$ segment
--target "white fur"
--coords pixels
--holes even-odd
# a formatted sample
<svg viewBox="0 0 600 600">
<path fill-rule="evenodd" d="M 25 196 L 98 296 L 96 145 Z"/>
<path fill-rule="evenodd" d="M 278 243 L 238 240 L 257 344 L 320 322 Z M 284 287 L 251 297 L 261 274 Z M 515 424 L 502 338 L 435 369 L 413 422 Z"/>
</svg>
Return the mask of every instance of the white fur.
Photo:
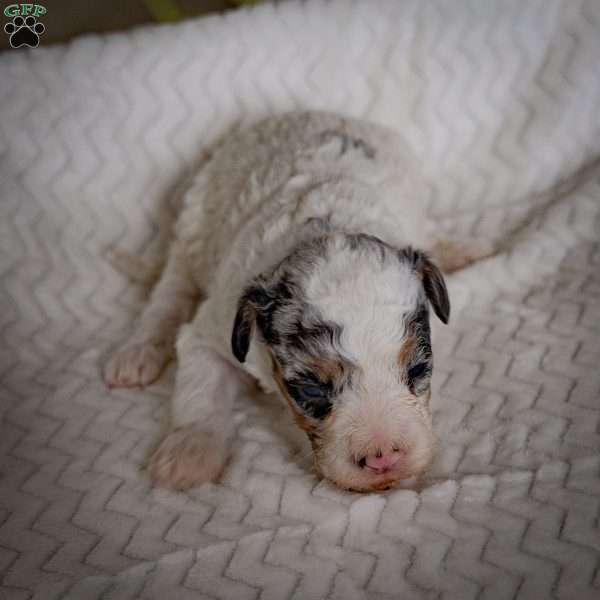
<svg viewBox="0 0 600 600">
<path fill-rule="evenodd" d="M 403 316 L 415 308 L 422 291 L 419 281 L 408 265 L 390 261 L 379 267 L 370 257 L 346 251 L 340 251 L 321 263 L 310 276 L 306 289 L 306 297 L 308 301 L 318 307 L 325 319 L 343 326 L 342 345 L 357 363 L 365 366 L 376 357 L 388 356 L 390 352 L 397 354 L 403 334 Z M 390 323 L 397 325 L 390 328 Z"/>
<path fill-rule="evenodd" d="M 268 120 L 253 128 L 226 138 L 189 189 L 176 227 L 176 240 L 168 265 L 130 342 L 110 361 L 104 377 L 114 386 L 148 382 L 137 376 L 145 361 L 139 345 L 161 349 L 150 372 L 156 377 L 170 351 L 177 326 L 192 315 L 195 297 L 201 290 L 206 296 L 191 323 L 182 330 L 177 347 L 179 364 L 173 404 L 173 430 L 154 457 L 151 472 L 156 481 L 176 488 L 215 477 L 224 463 L 224 449 L 230 434 L 230 409 L 240 381 L 231 365 L 243 368 L 269 390 L 275 390 L 271 355 L 255 334 L 245 364 L 239 365 L 231 353 L 230 340 L 237 302 L 249 281 L 287 256 L 306 233 L 306 220 L 315 217 L 327 218 L 333 230 L 374 235 L 394 247 L 425 246 L 419 171 L 399 136 L 378 126 L 323 113 L 298 113 Z M 429 414 L 399 382 L 396 359 L 403 334 L 402 316 L 414 308 L 422 288 L 411 269 L 386 264 L 377 270 L 342 251 L 315 271 L 307 285 L 306 294 L 327 318 L 344 326 L 342 346 L 361 367 L 358 388 L 346 397 L 330 429 L 332 436 L 317 458 L 324 475 L 347 487 L 366 489 L 383 486 L 385 478 L 371 479 L 348 460 L 355 453 L 368 450 L 373 439 L 386 451 L 405 446 L 413 453 L 408 471 L 419 470 L 430 460 L 433 441 Z M 196 456 L 211 466 L 207 471 L 176 473 L 177 455 Z M 343 145 L 344 136 L 365 142 L 363 146 Z M 198 434 L 206 439 L 194 445 L 189 440 Z M 374 159 L 365 155 L 372 149 L 377 153 Z"/>
</svg>

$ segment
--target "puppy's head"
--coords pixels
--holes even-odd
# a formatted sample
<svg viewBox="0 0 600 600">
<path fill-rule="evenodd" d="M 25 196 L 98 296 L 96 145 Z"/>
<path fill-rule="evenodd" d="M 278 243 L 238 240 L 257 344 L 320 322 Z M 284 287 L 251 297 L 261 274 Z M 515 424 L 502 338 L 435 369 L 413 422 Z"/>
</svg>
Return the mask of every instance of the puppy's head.
<svg viewBox="0 0 600 600">
<path fill-rule="evenodd" d="M 396 249 L 374 237 L 361 234 L 332 233 L 302 244 L 270 273 L 259 277 L 250 284 L 240 300 L 232 334 L 232 350 L 238 360 L 244 363 L 254 333 L 270 357 L 270 375 L 293 412 L 296 422 L 308 435 L 313 447 L 317 467 L 323 475 L 343 488 L 364 491 L 388 488 L 402 479 L 418 476 L 431 462 L 434 443 L 429 406 L 432 359 L 429 320 L 430 307 L 445 324 L 448 320 L 450 308 L 447 291 L 441 273 L 425 254 L 412 248 Z"/>
</svg>

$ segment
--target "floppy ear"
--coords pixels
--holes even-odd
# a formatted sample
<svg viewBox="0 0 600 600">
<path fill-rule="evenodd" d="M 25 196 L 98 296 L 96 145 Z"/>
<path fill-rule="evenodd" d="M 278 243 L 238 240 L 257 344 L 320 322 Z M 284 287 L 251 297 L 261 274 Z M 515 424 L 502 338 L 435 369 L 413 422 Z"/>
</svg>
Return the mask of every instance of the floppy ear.
<svg viewBox="0 0 600 600">
<path fill-rule="evenodd" d="M 260 310 L 264 308 L 268 303 L 269 299 L 266 291 L 260 284 L 247 289 L 238 302 L 238 309 L 234 321 L 231 339 L 231 346 L 233 354 L 240 363 L 244 363 L 249 349 L 251 336 Z"/>
<path fill-rule="evenodd" d="M 424 253 L 420 253 L 420 258 L 418 268 L 422 275 L 423 286 L 427 297 L 435 313 L 444 324 L 448 324 L 450 313 L 450 303 L 447 288 L 441 271 L 433 261 Z"/>
<path fill-rule="evenodd" d="M 445 324 L 447 324 L 450 316 L 450 303 L 448 293 L 443 276 L 441 271 L 425 252 L 408 247 L 400 251 L 404 258 L 410 260 L 421 277 L 426 296 L 438 318 Z"/>
</svg>

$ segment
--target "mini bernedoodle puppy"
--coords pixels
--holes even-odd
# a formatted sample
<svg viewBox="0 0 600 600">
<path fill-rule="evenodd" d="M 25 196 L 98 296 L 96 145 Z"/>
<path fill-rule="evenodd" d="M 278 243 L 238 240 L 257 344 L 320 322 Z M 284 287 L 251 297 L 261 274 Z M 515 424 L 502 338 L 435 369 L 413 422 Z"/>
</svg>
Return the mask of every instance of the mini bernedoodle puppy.
<svg viewBox="0 0 600 600">
<path fill-rule="evenodd" d="M 180 490 L 218 477 L 226 464 L 233 428 L 231 411 L 234 399 L 253 376 L 267 392 L 277 392 L 290 408 L 298 426 L 309 436 L 318 472 L 341 487 L 359 491 L 380 490 L 422 473 L 432 461 L 434 442 L 430 409 L 430 382 L 433 365 L 430 332 L 430 310 L 447 324 L 451 308 L 441 269 L 452 271 L 488 254 L 486 247 L 425 239 L 422 183 L 417 165 L 398 134 L 371 123 L 320 112 L 302 112 L 272 118 L 230 136 L 218 145 L 186 194 L 167 263 L 131 338 L 109 359 L 103 376 L 109 386 L 143 386 L 155 380 L 176 350 L 178 362 L 170 431 L 150 459 L 149 472 L 154 483 Z"/>
</svg>

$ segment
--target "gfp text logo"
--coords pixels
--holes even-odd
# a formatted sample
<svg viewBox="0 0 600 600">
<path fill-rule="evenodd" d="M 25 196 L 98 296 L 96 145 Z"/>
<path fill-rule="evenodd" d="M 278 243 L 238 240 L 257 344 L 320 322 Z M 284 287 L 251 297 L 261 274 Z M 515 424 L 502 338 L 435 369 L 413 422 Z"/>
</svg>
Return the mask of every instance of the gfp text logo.
<svg viewBox="0 0 600 600">
<path fill-rule="evenodd" d="M 17 48 L 21 46 L 37 47 L 39 43 L 39 37 L 44 31 L 46 27 L 37 19 L 48 11 L 42 5 L 27 3 L 20 4 L 12 4 L 5 7 L 4 12 L 5 17 L 11 18 L 13 20 L 5 24 L 4 31 L 10 36 L 9 40 L 10 44 L 13 48 Z"/>
</svg>

